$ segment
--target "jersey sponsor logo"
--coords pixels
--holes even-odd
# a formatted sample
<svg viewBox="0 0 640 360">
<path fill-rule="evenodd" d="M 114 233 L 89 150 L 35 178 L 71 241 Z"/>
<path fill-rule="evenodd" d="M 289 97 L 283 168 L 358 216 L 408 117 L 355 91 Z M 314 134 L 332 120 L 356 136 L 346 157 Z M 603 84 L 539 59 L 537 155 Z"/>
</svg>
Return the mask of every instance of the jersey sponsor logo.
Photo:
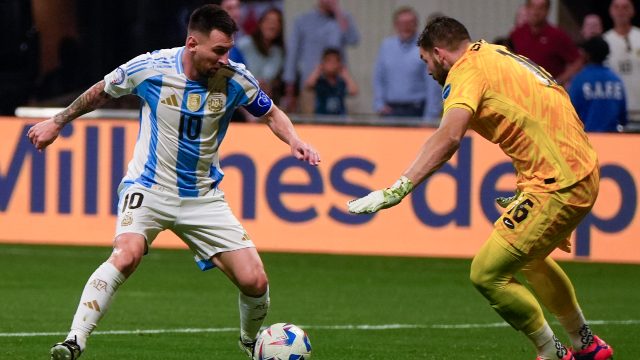
<svg viewBox="0 0 640 360">
<path fill-rule="evenodd" d="M 212 112 L 218 112 L 222 110 L 224 108 L 226 100 L 224 94 L 216 93 L 214 94 L 210 94 L 207 100 L 207 109 Z"/>
<path fill-rule="evenodd" d="M 199 94 L 189 94 L 187 100 L 187 106 L 188 110 L 193 111 L 193 112 L 198 111 L 201 105 L 201 95 Z"/>
<path fill-rule="evenodd" d="M 447 99 L 450 93 L 451 89 L 451 84 L 446 84 L 444 88 L 443 87 L 442 95 L 442 99 L 445 100 Z"/>
<path fill-rule="evenodd" d="M 114 72 L 111 80 L 111 84 L 114 85 L 119 85 L 123 83 L 125 79 L 125 74 L 124 70 L 120 67 L 118 67 Z"/>
<path fill-rule="evenodd" d="M 178 97 L 174 94 L 172 95 L 167 97 L 161 100 L 161 103 L 165 105 L 176 107 L 179 105 L 177 98 Z"/>
</svg>

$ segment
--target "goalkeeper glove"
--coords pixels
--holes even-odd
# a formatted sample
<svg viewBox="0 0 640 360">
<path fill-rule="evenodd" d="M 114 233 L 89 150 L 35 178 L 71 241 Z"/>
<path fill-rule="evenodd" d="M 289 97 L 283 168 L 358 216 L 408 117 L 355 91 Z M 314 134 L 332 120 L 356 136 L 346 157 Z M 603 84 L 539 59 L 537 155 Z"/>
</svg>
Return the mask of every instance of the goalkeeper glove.
<svg viewBox="0 0 640 360">
<path fill-rule="evenodd" d="M 520 196 L 521 192 L 519 189 L 516 189 L 515 193 L 513 196 L 509 197 L 499 197 L 495 199 L 496 203 L 502 208 L 506 208 L 512 203 Z"/>
<path fill-rule="evenodd" d="M 381 190 L 376 190 L 361 198 L 352 200 L 347 203 L 349 212 L 356 214 L 374 213 L 381 209 L 385 209 L 393 206 L 397 204 L 407 195 L 411 192 L 414 186 L 412 182 L 406 177 L 402 175 L 391 187 Z"/>
</svg>

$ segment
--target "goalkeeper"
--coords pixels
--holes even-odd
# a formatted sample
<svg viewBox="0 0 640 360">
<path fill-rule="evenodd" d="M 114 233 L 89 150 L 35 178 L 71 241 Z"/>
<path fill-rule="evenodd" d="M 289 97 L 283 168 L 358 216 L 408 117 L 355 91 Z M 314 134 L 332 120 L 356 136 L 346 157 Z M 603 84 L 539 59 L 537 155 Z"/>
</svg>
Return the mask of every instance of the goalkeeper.
<svg viewBox="0 0 640 360">
<path fill-rule="evenodd" d="M 413 188 L 435 172 L 457 151 L 461 140 L 469 128 L 500 147 L 512 160 L 517 173 L 517 195 L 495 223 L 493 232 L 472 261 L 470 277 L 474 285 L 507 322 L 530 339 L 537 351 L 537 359 L 583 360 L 588 359 L 604 360 L 612 357 L 613 349 L 592 333 L 578 304 L 572 283 L 556 262 L 548 255 L 557 247 L 564 247 L 571 233 L 592 208 L 598 194 L 599 176 L 597 158 L 565 90 L 543 69 L 526 58 L 509 52 L 506 48 L 481 41 L 472 43 L 464 25 L 449 17 L 438 17 L 428 23 L 418 41 L 420 56 L 427 65 L 430 73 L 443 87 L 444 114 L 440 126 L 422 147 L 414 161 L 391 187 L 373 192 L 364 197 L 350 201 L 348 207 L 351 213 L 372 213 L 398 204 Z M 567 349 L 556 337 L 546 321 L 540 304 L 546 307 L 558 320 L 569 336 L 572 347 Z M 522 273 L 532 290 L 525 288 L 513 275 L 518 272 Z"/>
</svg>

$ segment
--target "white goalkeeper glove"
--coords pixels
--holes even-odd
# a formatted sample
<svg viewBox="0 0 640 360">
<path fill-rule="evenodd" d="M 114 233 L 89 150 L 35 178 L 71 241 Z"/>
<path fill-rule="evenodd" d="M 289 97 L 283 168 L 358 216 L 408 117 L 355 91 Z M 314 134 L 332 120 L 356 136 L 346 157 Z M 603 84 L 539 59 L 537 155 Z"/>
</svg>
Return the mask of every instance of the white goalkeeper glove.
<svg viewBox="0 0 640 360">
<path fill-rule="evenodd" d="M 393 206 L 397 204 L 407 195 L 411 192 L 414 186 L 412 182 L 406 177 L 402 175 L 391 187 L 381 190 L 376 190 L 361 198 L 352 200 L 347 203 L 349 212 L 356 214 L 361 214 L 374 213 L 381 209 L 385 209 Z"/>
</svg>

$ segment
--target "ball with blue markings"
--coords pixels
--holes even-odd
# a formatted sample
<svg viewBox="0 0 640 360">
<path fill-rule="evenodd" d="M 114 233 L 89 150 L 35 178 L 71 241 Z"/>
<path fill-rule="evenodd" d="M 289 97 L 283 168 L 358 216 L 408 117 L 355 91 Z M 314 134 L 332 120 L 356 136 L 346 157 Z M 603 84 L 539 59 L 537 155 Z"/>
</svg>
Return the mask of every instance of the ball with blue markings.
<svg viewBox="0 0 640 360">
<path fill-rule="evenodd" d="M 308 335 L 299 327 L 295 325 L 287 323 L 278 323 L 270 326 L 261 332 L 258 337 L 255 347 L 254 354 L 254 360 L 309 360 L 311 357 L 311 346 Z"/>
</svg>

